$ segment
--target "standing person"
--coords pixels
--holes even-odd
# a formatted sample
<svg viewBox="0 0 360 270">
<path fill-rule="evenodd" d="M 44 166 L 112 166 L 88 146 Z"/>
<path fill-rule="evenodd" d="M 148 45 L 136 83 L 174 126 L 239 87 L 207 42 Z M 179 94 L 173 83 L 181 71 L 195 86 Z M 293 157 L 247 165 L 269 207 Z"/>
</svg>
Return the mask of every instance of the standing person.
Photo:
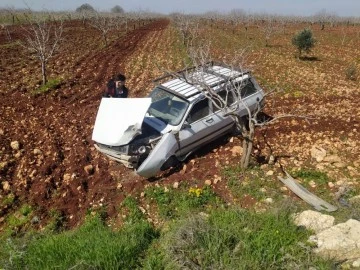
<svg viewBox="0 0 360 270">
<path fill-rule="evenodd" d="M 128 89 L 125 85 L 125 83 L 126 77 L 122 74 L 118 74 L 111 79 L 109 81 L 107 84 L 105 92 L 103 96 L 105 97 L 122 98 L 126 98 L 128 95 Z"/>
</svg>

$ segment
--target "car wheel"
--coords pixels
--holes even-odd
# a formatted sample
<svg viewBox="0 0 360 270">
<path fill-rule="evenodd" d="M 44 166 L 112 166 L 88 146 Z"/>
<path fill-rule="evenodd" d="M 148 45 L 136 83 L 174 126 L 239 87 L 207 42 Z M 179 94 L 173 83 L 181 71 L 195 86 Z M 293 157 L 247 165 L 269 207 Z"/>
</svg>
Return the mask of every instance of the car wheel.
<svg viewBox="0 0 360 270">
<path fill-rule="evenodd" d="M 165 161 L 161 167 L 161 170 L 166 170 L 172 167 L 175 167 L 178 163 L 179 165 L 179 160 L 174 156 L 169 157 L 166 161 Z"/>
</svg>

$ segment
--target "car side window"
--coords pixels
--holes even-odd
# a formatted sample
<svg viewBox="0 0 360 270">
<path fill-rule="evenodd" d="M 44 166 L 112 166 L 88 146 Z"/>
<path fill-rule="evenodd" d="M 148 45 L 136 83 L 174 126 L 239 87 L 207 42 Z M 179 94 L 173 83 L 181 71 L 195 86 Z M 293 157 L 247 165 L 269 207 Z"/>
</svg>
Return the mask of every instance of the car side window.
<svg viewBox="0 0 360 270">
<path fill-rule="evenodd" d="M 209 100 L 207 99 L 203 99 L 195 104 L 191 110 L 187 118 L 187 122 L 190 124 L 201 119 L 205 117 L 210 114 L 209 105 Z"/>
<path fill-rule="evenodd" d="M 255 93 L 257 91 L 254 85 L 251 81 L 252 80 L 248 80 L 242 83 L 245 85 L 242 86 L 241 91 L 241 97 L 244 98 Z"/>
</svg>

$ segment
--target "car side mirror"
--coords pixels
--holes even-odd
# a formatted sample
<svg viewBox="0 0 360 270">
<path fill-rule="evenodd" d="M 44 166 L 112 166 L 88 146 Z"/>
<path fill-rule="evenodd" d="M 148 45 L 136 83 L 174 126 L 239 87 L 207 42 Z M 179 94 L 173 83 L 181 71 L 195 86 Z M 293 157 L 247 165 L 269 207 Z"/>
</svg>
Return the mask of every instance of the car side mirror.
<svg viewBox="0 0 360 270">
<path fill-rule="evenodd" d="M 191 124 L 189 124 L 186 120 L 182 126 L 182 129 L 191 128 Z"/>
</svg>

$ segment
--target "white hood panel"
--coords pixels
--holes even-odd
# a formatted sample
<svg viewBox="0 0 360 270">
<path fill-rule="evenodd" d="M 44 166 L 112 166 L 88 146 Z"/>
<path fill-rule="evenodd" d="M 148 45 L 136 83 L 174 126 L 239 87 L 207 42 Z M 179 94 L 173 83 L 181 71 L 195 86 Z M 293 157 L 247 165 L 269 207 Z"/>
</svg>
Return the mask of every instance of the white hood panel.
<svg viewBox="0 0 360 270">
<path fill-rule="evenodd" d="M 141 126 L 146 113 L 151 103 L 151 98 L 102 98 L 98 111 L 92 135 L 92 140 L 105 145 L 116 146 L 127 144 L 136 136 L 141 133 Z"/>
</svg>

